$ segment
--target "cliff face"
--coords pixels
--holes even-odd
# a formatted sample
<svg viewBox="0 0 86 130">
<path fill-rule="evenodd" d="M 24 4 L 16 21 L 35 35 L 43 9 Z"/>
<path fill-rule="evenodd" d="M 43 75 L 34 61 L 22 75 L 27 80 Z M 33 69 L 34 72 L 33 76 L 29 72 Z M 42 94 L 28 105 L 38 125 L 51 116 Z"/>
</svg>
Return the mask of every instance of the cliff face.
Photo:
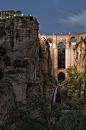
<svg viewBox="0 0 86 130">
<path fill-rule="evenodd" d="M 86 47 L 85 43 L 86 44 L 85 38 L 83 38 L 82 37 L 81 42 L 77 43 L 77 44 L 74 50 L 75 56 L 74 55 L 75 61 L 75 67 L 76 65 L 79 72 L 83 72 L 85 70 L 86 62 L 86 58 L 85 54 L 86 52 L 85 51 Z"/>
<path fill-rule="evenodd" d="M 24 104 L 26 103 L 26 99 L 28 92 L 28 83 L 42 84 L 42 76 L 39 64 L 39 45 L 40 45 L 38 37 L 38 32 L 39 28 L 37 20 L 31 20 L 31 18 L 27 17 L 17 17 L 15 18 L 3 20 L 0 21 L 0 45 L 0 98 L 1 96 L 0 103 L 0 114 L 3 116 L 0 116 L 0 122 L 2 119 L 7 111 L 11 109 L 11 107 L 15 105 L 15 103 L 19 103 L 20 102 Z M 39 90 L 39 87 L 41 92 L 42 85 L 34 87 L 36 86 L 33 85 L 33 93 L 35 93 Z M 34 89 L 38 89 L 38 90 L 36 90 Z"/>
<path fill-rule="evenodd" d="M 2 120 L 6 113 L 14 106 L 20 103 L 25 104 L 27 99 L 28 95 L 31 96 L 35 94 L 36 95 L 38 95 L 38 93 L 44 94 L 45 92 L 46 97 L 52 101 L 52 97 L 54 92 L 53 86 L 56 87 L 55 85 L 50 85 L 53 87 L 50 89 L 52 94 L 48 94 L 51 92 L 47 92 L 49 88 L 47 84 L 46 91 L 45 90 L 44 84 L 48 81 L 42 78 L 44 78 L 42 72 L 43 71 L 45 70 L 46 74 L 48 71 L 48 51 L 49 47 L 45 40 L 42 40 L 38 38 L 39 24 L 36 19 L 34 20 L 32 20 L 32 18 L 25 16 L 27 17 L 20 17 L 12 18 L 0 21 L 0 98 L 1 96 L 0 103 L 0 125 L 2 122 Z"/>
</svg>

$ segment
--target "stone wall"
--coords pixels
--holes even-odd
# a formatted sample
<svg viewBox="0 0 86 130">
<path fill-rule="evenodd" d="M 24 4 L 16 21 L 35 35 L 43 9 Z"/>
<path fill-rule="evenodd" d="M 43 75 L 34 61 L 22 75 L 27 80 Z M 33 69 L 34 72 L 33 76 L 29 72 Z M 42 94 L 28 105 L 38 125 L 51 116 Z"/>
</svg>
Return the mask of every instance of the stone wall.
<svg viewBox="0 0 86 130">
<path fill-rule="evenodd" d="M 58 81 L 58 74 L 63 71 L 64 71 L 66 79 L 67 77 L 67 68 L 69 68 L 75 65 L 76 65 L 78 69 L 80 68 L 84 69 L 85 67 L 86 56 L 85 55 L 85 45 L 83 40 L 86 38 L 86 33 L 83 33 L 79 34 L 74 34 L 58 35 L 43 35 L 39 34 L 39 38 L 43 40 L 44 38 L 47 41 L 49 41 L 49 39 L 53 41 L 52 42 L 48 42 L 50 47 L 50 53 L 51 61 L 53 62 L 49 63 L 51 67 L 51 73 Z M 63 43 L 65 46 L 65 68 L 59 69 L 58 66 L 58 47 L 60 43 Z M 73 38 L 75 38 L 76 42 L 71 42 L 72 37 Z M 76 45 L 77 47 L 78 43 L 80 43 L 76 51 L 74 51 Z M 78 56 L 78 62 L 77 59 L 76 53 L 80 54 Z M 81 67 L 82 66 L 84 67 Z"/>
</svg>

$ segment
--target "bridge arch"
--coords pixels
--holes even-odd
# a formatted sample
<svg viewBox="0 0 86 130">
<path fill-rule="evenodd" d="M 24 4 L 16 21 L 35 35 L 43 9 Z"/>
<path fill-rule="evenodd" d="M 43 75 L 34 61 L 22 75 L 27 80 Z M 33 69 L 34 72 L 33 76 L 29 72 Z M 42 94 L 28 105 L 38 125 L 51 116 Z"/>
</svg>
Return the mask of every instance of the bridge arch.
<svg viewBox="0 0 86 130">
<path fill-rule="evenodd" d="M 47 41 L 52 42 L 53 41 L 52 38 L 47 38 Z"/>
<path fill-rule="evenodd" d="M 58 61 L 57 59 L 58 64 L 58 68 L 65 68 L 65 44 L 61 42 L 60 42 L 58 46 Z"/>
<path fill-rule="evenodd" d="M 69 46 L 72 47 L 70 46 L 76 43 L 76 37 L 74 36 L 73 35 L 70 39 Z"/>
<path fill-rule="evenodd" d="M 58 75 L 58 80 L 59 82 L 63 82 L 65 80 L 65 76 L 64 72 L 61 71 Z"/>
<path fill-rule="evenodd" d="M 60 44 L 64 44 L 66 47 L 66 43 L 63 41 L 59 42 L 57 45 L 57 49 Z"/>
<path fill-rule="evenodd" d="M 52 38 L 48 38 L 46 39 L 49 45 L 52 46 L 53 41 Z"/>
</svg>

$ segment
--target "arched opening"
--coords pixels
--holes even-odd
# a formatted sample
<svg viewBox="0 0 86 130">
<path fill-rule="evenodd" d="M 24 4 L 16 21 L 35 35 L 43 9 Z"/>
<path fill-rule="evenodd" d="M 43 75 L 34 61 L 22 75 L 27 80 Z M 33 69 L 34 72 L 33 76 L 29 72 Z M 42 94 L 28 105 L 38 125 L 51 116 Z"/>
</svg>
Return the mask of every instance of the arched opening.
<svg viewBox="0 0 86 130">
<path fill-rule="evenodd" d="M 48 46 L 49 44 L 48 49 L 48 73 L 50 73 L 51 75 L 52 69 L 52 63 L 51 54 L 52 44 L 52 40 L 53 39 L 49 38 L 47 40 Z"/>
<path fill-rule="evenodd" d="M 74 42 L 76 42 L 76 40 L 73 36 L 71 39 L 71 43 Z"/>
<path fill-rule="evenodd" d="M 47 41 L 50 45 L 52 43 L 52 39 L 48 38 Z"/>
<path fill-rule="evenodd" d="M 77 40 L 73 37 L 72 36 L 70 46 L 73 45 L 75 45 L 76 41 Z"/>
<path fill-rule="evenodd" d="M 65 45 L 62 43 L 60 43 L 58 47 L 58 68 L 65 68 Z"/>
<path fill-rule="evenodd" d="M 62 83 L 65 79 L 65 74 L 62 72 L 61 71 L 58 75 L 58 80 L 60 83 L 61 86 L 61 81 Z"/>
</svg>

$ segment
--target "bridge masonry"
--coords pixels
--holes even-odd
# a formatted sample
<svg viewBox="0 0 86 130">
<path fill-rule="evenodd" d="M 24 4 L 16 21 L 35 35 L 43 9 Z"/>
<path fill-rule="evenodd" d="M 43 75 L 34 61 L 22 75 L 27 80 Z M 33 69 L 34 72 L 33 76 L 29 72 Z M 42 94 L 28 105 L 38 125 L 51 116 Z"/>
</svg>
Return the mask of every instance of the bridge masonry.
<svg viewBox="0 0 86 130">
<path fill-rule="evenodd" d="M 51 73 L 58 81 L 58 75 L 61 71 L 62 72 L 65 74 L 65 78 L 69 77 L 67 75 L 67 68 L 73 67 L 76 63 L 75 58 L 76 60 L 76 54 L 74 50 L 76 44 L 80 42 L 81 40 L 86 38 L 86 33 L 81 33 L 83 34 L 74 34 L 58 35 L 43 35 L 39 34 L 39 38 L 44 39 L 46 39 L 48 41 L 50 38 L 52 41 L 53 42 L 48 42 L 50 47 L 50 55 L 52 62 L 52 66 Z M 65 46 L 65 68 L 58 68 L 58 47 L 60 43 L 63 43 Z M 71 42 L 71 39 L 74 38 L 76 39 L 76 42 Z M 78 48 L 77 51 L 78 52 L 80 48 Z"/>
</svg>

